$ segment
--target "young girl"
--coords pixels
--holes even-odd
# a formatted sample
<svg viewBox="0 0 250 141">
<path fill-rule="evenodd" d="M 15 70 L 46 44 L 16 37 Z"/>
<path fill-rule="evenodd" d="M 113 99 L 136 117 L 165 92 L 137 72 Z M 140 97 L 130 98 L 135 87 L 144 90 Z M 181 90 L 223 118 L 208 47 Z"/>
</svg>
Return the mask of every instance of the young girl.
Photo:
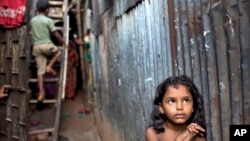
<svg viewBox="0 0 250 141">
<path fill-rule="evenodd" d="M 205 130 L 206 128 L 204 115 L 203 100 L 197 88 L 191 80 L 186 76 L 183 75 L 179 76 L 173 76 L 168 78 L 160 84 L 158 85 L 155 98 L 154 99 L 154 108 L 151 116 L 153 123 L 146 131 L 146 140 L 149 141 L 206 141 L 206 134 Z"/>
</svg>

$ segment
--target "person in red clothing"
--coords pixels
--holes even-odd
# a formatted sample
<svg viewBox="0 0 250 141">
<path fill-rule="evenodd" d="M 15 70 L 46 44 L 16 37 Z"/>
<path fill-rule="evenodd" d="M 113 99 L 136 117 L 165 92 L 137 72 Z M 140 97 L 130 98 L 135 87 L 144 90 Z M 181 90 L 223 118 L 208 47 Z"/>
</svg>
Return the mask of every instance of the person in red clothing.
<svg viewBox="0 0 250 141">
<path fill-rule="evenodd" d="M 68 63 L 67 70 L 68 68 L 67 72 L 66 87 L 66 92 L 65 96 L 66 99 L 70 99 L 74 100 L 76 91 L 76 78 L 77 72 L 76 68 L 78 64 L 78 57 L 79 59 L 77 52 L 76 52 L 74 43 L 71 41 L 69 42 L 68 55 Z"/>
</svg>

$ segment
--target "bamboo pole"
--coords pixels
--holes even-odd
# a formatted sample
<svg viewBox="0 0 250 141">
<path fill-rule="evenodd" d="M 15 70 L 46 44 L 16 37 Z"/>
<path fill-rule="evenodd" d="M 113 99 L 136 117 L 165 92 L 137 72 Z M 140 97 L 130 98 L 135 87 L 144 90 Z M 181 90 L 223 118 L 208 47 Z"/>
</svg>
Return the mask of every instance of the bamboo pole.
<svg viewBox="0 0 250 141">
<path fill-rule="evenodd" d="M 85 53 L 85 58 L 84 62 L 85 66 L 85 69 L 83 73 L 85 74 L 86 81 L 84 81 L 84 83 L 86 87 L 86 91 L 88 99 L 89 102 L 90 100 L 90 93 L 89 82 L 91 79 L 89 75 L 89 64 L 87 56 L 89 48 L 87 48 L 86 44 L 85 45 L 85 48 L 83 50 L 84 55 Z M 84 18 L 82 19 L 83 27 L 82 25 L 83 29 L 82 27 L 82 33 L 84 33 L 84 44 L 85 42 L 86 43 L 86 38 L 85 40 L 87 28 L 86 25 L 87 27 L 87 10 L 88 0 L 83 1 L 85 2 L 84 5 L 84 9 L 85 10 L 81 11 L 81 15 L 82 14 Z"/>
<path fill-rule="evenodd" d="M 82 32 L 81 17 L 81 11 L 80 4 L 81 0 L 77 0 L 76 5 L 76 12 L 77 26 L 78 34 L 78 38 L 81 39 L 83 38 Z M 85 83 L 84 83 L 86 79 L 85 76 L 84 65 L 85 67 L 84 58 L 84 45 L 80 44 L 79 43 L 80 59 L 81 70 L 82 78 L 82 88 L 84 91 L 85 85 Z"/>
</svg>

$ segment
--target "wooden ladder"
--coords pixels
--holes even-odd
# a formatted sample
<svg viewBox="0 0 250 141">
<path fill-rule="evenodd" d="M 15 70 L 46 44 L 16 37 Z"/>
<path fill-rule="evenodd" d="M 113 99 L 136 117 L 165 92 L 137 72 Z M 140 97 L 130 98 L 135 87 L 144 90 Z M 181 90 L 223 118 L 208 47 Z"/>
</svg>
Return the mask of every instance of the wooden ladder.
<svg viewBox="0 0 250 141">
<path fill-rule="evenodd" d="M 29 126 L 33 128 L 29 130 L 29 136 L 36 136 L 40 134 L 46 133 L 48 136 L 47 140 L 58 141 L 61 112 L 61 103 L 65 96 L 66 79 L 67 67 L 67 56 L 68 58 L 67 50 L 64 49 L 64 47 L 59 47 L 62 51 L 61 58 L 59 62 L 55 63 L 55 68 L 58 72 L 56 77 L 52 77 L 49 75 L 45 75 L 44 80 L 44 85 L 52 85 L 55 89 L 55 93 L 53 98 L 43 100 L 43 105 L 47 106 L 52 103 L 52 107 L 46 108 L 40 111 L 34 111 L 32 112 L 30 108 L 31 115 L 35 115 L 41 118 L 35 120 L 30 116 L 30 124 L 34 124 Z M 48 17 L 52 18 L 57 29 L 62 35 L 67 45 L 68 43 L 69 20 L 67 13 L 68 7 L 68 0 L 49 0 L 50 7 L 50 11 Z M 35 66 L 34 68 L 35 61 L 31 61 L 30 65 L 31 77 L 29 80 L 29 85 L 32 92 L 33 90 L 33 96 L 37 93 L 34 87 L 38 84 Z M 33 105 L 38 103 L 36 97 L 31 96 L 30 103 L 30 107 Z M 50 123 L 53 123 L 46 126 L 41 119 L 51 119 Z M 44 125 L 39 127 L 37 124 Z M 33 69 L 31 68 L 33 63 Z M 53 119 L 47 117 L 49 116 Z M 33 72 L 33 77 L 32 75 Z"/>
</svg>

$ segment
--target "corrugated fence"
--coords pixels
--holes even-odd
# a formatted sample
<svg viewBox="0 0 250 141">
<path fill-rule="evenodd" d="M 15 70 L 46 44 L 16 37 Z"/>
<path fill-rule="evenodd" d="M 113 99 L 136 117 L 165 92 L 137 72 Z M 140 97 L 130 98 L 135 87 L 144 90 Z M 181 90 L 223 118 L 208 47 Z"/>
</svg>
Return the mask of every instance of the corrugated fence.
<svg viewBox="0 0 250 141">
<path fill-rule="evenodd" d="M 191 77 L 200 90 L 204 98 L 207 127 L 207 141 L 229 141 L 229 124 L 250 124 L 250 84 L 249 80 L 250 76 L 250 49 L 250 24 L 249 20 L 250 16 L 250 2 L 246 0 L 150 0 L 141 1 L 123 0 L 117 1 L 101 2 L 92 1 L 94 17 L 93 25 L 92 29 L 94 34 L 92 38 L 93 69 L 96 104 L 103 115 L 109 119 L 112 126 L 120 132 L 121 139 L 125 141 L 141 141 L 145 140 L 144 136 L 145 130 L 150 121 L 150 115 L 152 108 L 152 101 L 156 87 L 162 80 L 171 75 L 185 74 Z"/>
</svg>

